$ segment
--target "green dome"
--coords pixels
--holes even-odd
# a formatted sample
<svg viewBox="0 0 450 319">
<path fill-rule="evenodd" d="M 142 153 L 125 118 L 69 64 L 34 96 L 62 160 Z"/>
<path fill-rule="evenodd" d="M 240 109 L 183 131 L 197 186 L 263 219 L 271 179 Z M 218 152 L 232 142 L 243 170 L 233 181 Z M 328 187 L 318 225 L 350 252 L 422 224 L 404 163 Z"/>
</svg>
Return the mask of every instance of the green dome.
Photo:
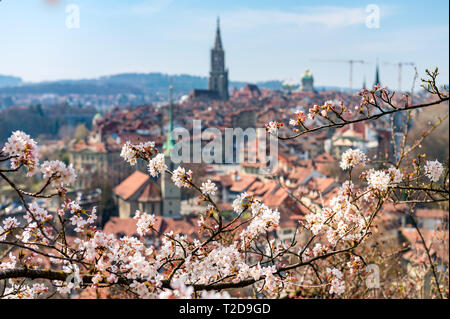
<svg viewBox="0 0 450 319">
<path fill-rule="evenodd" d="M 102 118 L 102 115 L 100 113 L 96 113 L 92 120 L 92 124 L 95 125 L 96 121 Z"/>
<path fill-rule="evenodd" d="M 313 79 L 313 76 L 309 69 L 308 68 L 302 76 L 302 80 L 305 79 Z"/>
</svg>

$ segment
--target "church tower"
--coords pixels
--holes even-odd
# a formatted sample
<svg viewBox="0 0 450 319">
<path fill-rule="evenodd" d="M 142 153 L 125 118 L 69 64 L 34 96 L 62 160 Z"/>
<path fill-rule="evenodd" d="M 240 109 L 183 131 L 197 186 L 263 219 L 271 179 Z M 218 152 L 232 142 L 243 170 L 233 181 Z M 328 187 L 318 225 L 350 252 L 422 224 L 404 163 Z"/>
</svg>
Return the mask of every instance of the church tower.
<svg viewBox="0 0 450 319">
<path fill-rule="evenodd" d="M 312 74 L 309 69 L 306 69 L 305 73 L 302 76 L 300 83 L 299 91 L 304 92 L 314 92 L 314 87 L 313 82 L 314 84 L 314 79 Z"/>
<path fill-rule="evenodd" d="M 382 84 L 380 83 L 379 70 L 379 64 L 377 59 L 377 61 L 375 75 L 374 87 L 375 86 L 379 84 Z"/>
<path fill-rule="evenodd" d="M 181 190 L 176 186 L 174 184 L 171 179 L 171 175 L 167 172 L 163 172 L 161 178 L 161 193 L 163 202 L 162 205 L 162 217 L 172 217 L 177 218 L 181 217 Z M 163 146 L 164 155 L 165 159 L 165 163 L 169 169 L 169 170 L 173 171 L 175 168 L 170 156 L 172 151 L 174 147 L 173 134 L 173 111 L 172 92 L 173 88 L 170 84 L 169 91 L 169 126 L 166 140 Z"/>
<path fill-rule="evenodd" d="M 216 91 L 220 99 L 224 100 L 228 100 L 229 97 L 228 92 L 228 71 L 225 67 L 225 53 L 223 49 L 222 44 L 220 32 L 220 21 L 217 17 L 217 26 L 215 42 L 214 46 L 211 50 L 211 67 L 208 90 Z"/>
</svg>

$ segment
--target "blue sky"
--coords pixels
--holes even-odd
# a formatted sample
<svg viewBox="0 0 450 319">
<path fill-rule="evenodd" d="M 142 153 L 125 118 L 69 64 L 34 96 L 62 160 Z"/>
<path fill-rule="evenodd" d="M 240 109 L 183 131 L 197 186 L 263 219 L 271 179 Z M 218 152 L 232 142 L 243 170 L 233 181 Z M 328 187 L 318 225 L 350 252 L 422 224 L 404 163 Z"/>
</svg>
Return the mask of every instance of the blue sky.
<svg viewBox="0 0 450 319">
<path fill-rule="evenodd" d="M 155 0 L 60 0 L 51 6 L 43 0 L 2 0 L 0 6 L 0 73 L 19 76 L 28 81 L 89 78 L 125 72 L 163 72 L 171 74 L 183 73 L 207 76 L 209 69 L 209 50 L 214 42 L 216 18 L 220 14 L 222 35 L 230 79 L 250 82 L 276 79 L 297 81 L 306 68 L 310 68 L 315 78 L 315 85 L 348 86 L 348 64 L 316 61 L 322 59 L 360 59 L 373 63 L 354 66 L 354 87 L 360 87 L 365 76 L 369 85 L 373 83 L 376 58 L 381 62 L 415 62 L 421 75 L 426 67 L 439 66 L 442 82 L 449 83 L 449 5 L 447 0 L 419 1 L 309 1 L 292 0 L 268 1 Z M 395 65 L 380 64 L 381 83 L 397 89 L 397 69 Z M 70 3 L 80 7 L 80 29 L 66 29 L 66 7 Z M 365 22 L 368 14 L 365 10 L 370 3 L 380 7 L 380 28 L 368 28 Z M 404 67 L 402 88 L 410 87 L 413 75 L 412 67 Z"/>
</svg>

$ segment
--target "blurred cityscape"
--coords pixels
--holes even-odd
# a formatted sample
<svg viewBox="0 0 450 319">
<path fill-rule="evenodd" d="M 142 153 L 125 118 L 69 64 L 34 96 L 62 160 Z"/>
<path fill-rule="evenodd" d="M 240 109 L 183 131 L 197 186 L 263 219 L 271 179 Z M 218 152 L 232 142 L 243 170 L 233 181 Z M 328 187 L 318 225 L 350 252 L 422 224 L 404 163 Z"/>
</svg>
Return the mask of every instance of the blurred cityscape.
<svg viewBox="0 0 450 319">
<path fill-rule="evenodd" d="M 155 227 L 162 232 L 169 230 L 195 238 L 197 231 L 197 213 L 205 207 L 197 205 L 197 195 L 189 189 L 176 193 L 163 179 L 150 177 L 145 163 L 140 162 L 135 166 L 128 165 L 120 156 L 121 147 L 127 140 L 136 143 L 154 140 L 157 148 L 162 150 L 171 127 L 182 127 L 191 132 L 192 142 L 199 138 L 203 146 L 209 141 L 193 134 L 193 120 L 201 120 L 202 129 L 217 128 L 223 133 L 226 128 L 264 128 L 265 124 L 273 120 L 288 123 L 297 110 L 308 112 L 309 107 L 329 101 L 334 104 L 344 103 L 349 109 L 358 106 L 361 98 L 356 92 L 383 83 L 383 61 L 373 61 L 373 74 L 361 83 L 356 83 L 350 79 L 350 87 L 316 87 L 314 69 L 299 69 L 296 81 L 232 82 L 229 78 L 225 56 L 227 44 L 222 42 L 221 29 L 225 26 L 218 21 L 215 29 L 206 31 L 215 34 L 207 62 L 211 73 L 207 76 L 128 73 L 102 77 L 97 79 L 26 83 L 19 78 L 10 76 L 0 76 L 0 146 L 4 143 L 13 130 L 22 130 L 39 141 L 42 160 L 57 159 L 73 164 L 78 176 L 76 184 L 69 189 L 68 196 L 79 201 L 87 209 L 98 206 L 99 216 L 96 226 L 118 236 L 136 236 L 136 221 L 132 218 L 136 210 L 146 211 L 159 216 Z M 250 163 L 246 158 L 239 160 L 237 154 L 233 163 L 182 163 L 191 170 L 199 182 L 211 179 L 219 187 L 215 197 L 225 216 L 233 216 L 232 202 L 243 192 L 256 196 L 268 206 L 281 212 L 281 220 L 276 235 L 281 240 L 288 239 L 307 212 L 304 205 L 322 207 L 337 193 L 340 184 L 345 178 L 338 165 L 341 154 L 348 148 L 358 148 L 377 158 L 393 158 L 391 118 L 385 117 L 376 120 L 308 134 L 296 139 L 280 141 L 278 147 L 278 166 L 275 173 L 269 175 L 261 172 L 262 163 Z M 378 226 L 386 230 L 382 239 L 394 243 L 399 247 L 407 247 L 402 256 L 405 267 L 410 260 L 419 256 L 413 251 L 422 249 L 406 213 L 409 207 L 386 205 Z M 448 234 L 448 212 L 439 208 L 416 206 L 415 214 L 425 237 L 429 239 Z M 7 184 L 0 184 L 0 220 L 6 216 L 23 217 L 24 208 Z M 399 103 L 403 93 L 411 94 L 415 104 L 433 100 L 430 95 L 416 87 L 415 93 L 405 89 L 395 95 Z M 418 136 L 424 128 L 419 122 L 428 121 L 431 116 L 418 111 L 414 113 L 411 134 Z M 55 213 L 62 203 L 56 200 L 39 202 L 50 212 Z M 449 150 L 429 149 L 433 159 L 447 160 Z M 40 188 L 37 177 L 18 181 L 31 190 Z M 437 258 L 448 264 L 448 251 L 442 247 L 433 251 Z M 439 130 L 435 136 L 437 143 L 448 144 L 448 135 Z M 148 235 L 148 241 L 157 245 L 159 240 L 156 234 Z M 307 123 L 320 125 L 322 120 L 317 118 Z M 288 132 L 289 128 L 283 128 L 280 134 Z M 235 145 L 233 150 L 237 153 L 240 146 Z M 398 124 L 403 119 L 393 118 Z"/>
</svg>

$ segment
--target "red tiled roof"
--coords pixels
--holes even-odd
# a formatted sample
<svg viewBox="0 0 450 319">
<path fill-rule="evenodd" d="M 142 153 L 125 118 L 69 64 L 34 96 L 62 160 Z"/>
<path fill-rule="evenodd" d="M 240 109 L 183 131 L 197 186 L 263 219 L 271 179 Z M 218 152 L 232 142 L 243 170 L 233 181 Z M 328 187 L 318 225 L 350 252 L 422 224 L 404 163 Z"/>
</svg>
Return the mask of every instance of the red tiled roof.
<svg viewBox="0 0 450 319">
<path fill-rule="evenodd" d="M 221 202 L 223 203 L 219 203 L 218 206 L 219 210 L 223 212 L 226 211 L 233 211 L 233 208 L 231 203 L 225 202 Z"/>
<path fill-rule="evenodd" d="M 285 189 L 281 188 L 281 187 L 277 189 L 277 184 L 272 191 L 268 192 L 263 196 L 262 200 L 268 207 L 273 208 L 277 208 L 287 199 L 289 195 L 286 191 Z"/>
<path fill-rule="evenodd" d="M 129 198 L 141 187 L 148 181 L 150 177 L 148 175 L 141 172 L 140 171 L 136 171 L 114 188 L 114 193 L 124 199 L 128 199 Z"/>
<path fill-rule="evenodd" d="M 108 222 L 104 225 L 103 231 L 108 234 L 112 234 L 116 235 L 120 233 L 126 236 L 130 236 L 137 235 L 137 220 L 132 218 L 111 217 Z M 161 231 L 163 219 L 161 216 L 155 216 L 155 222 L 154 227 L 157 231 Z"/>
<path fill-rule="evenodd" d="M 238 180 L 234 180 L 232 185 L 231 186 L 230 190 L 234 192 L 242 192 L 246 191 L 249 186 L 258 179 L 257 178 L 256 176 L 243 174 L 239 174 Z"/>
<path fill-rule="evenodd" d="M 324 152 L 315 158 L 315 161 L 318 162 L 335 162 L 335 160 L 333 156 L 326 152 Z"/>
<path fill-rule="evenodd" d="M 157 202 L 161 201 L 161 191 L 159 186 L 155 183 L 154 182 L 150 182 L 144 189 L 141 195 L 138 200 L 138 201 L 145 202 Z"/>
<path fill-rule="evenodd" d="M 335 181 L 333 178 L 329 178 L 325 177 L 326 178 L 313 177 L 315 178 L 310 179 L 307 184 L 309 186 L 314 190 L 319 192 L 322 193 L 335 183 Z"/>
<path fill-rule="evenodd" d="M 323 162 L 319 163 L 315 163 L 315 167 L 316 171 L 317 171 L 322 174 L 327 175 L 328 172 L 329 174 L 329 167 L 334 163 L 332 162 Z"/>
<path fill-rule="evenodd" d="M 310 167 L 296 167 L 289 173 L 288 178 L 291 179 L 296 180 L 296 183 L 300 183 L 314 171 L 314 169 L 311 165 Z"/>
<path fill-rule="evenodd" d="M 82 141 L 78 143 L 77 143 L 72 146 L 71 150 L 75 152 L 79 152 L 85 150 L 89 150 L 96 153 L 106 153 L 106 148 L 105 144 L 100 142 L 87 144 L 83 141 Z"/>
<path fill-rule="evenodd" d="M 173 231 L 174 234 L 180 234 L 180 233 L 188 236 L 197 235 L 195 234 L 199 231 L 198 230 L 197 218 L 190 217 L 188 218 L 182 219 L 164 218 L 163 221 L 163 229 L 160 231 L 166 232 Z"/>
<path fill-rule="evenodd" d="M 339 191 L 339 187 L 335 186 L 337 187 L 335 187 L 322 197 L 325 205 L 328 205 L 329 201 L 334 197 L 338 195 Z"/>
<path fill-rule="evenodd" d="M 260 181 L 256 181 L 248 188 L 247 192 L 252 195 L 258 196 L 262 196 L 267 190 L 267 184 Z"/>
<path fill-rule="evenodd" d="M 443 218 L 447 217 L 448 218 L 449 213 L 448 211 L 433 209 L 417 209 L 416 212 L 416 216 L 420 218 Z"/>
<path fill-rule="evenodd" d="M 221 184 L 226 187 L 227 187 L 233 184 L 233 181 L 231 176 L 229 175 L 217 175 L 219 176 L 214 176 L 212 179 L 213 182 L 216 182 Z"/>
<path fill-rule="evenodd" d="M 105 225 L 103 229 L 104 233 L 116 235 L 120 233 L 126 236 L 130 236 L 137 235 L 137 227 L 136 222 L 138 221 L 132 218 L 127 218 L 111 217 L 110 219 Z"/>
</svg>

